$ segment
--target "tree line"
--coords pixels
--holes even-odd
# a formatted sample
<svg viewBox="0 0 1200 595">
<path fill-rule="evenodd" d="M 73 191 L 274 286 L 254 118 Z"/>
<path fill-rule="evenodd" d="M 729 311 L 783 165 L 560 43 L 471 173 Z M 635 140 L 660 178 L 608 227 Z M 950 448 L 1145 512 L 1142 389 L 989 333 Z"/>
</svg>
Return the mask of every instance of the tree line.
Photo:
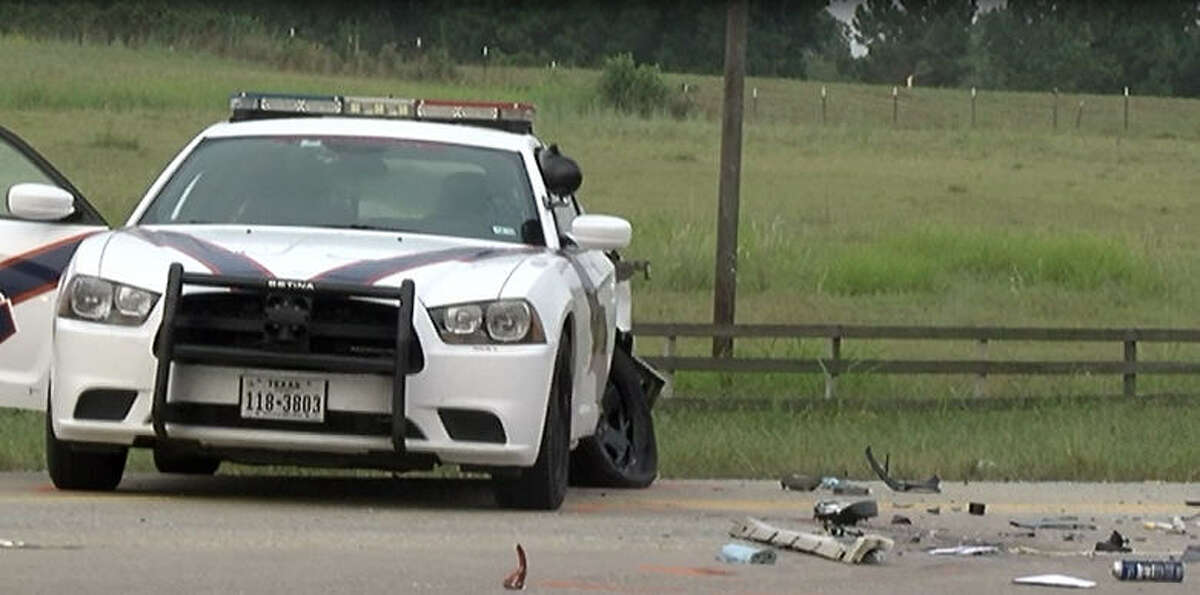
<svg viewBox="0 0 1200 595">
<path fill-rule="evenodd" d="M 723 67 L 725 3 L 712 0 L 459 0 L 452 2 L 409 0 L 367 0 L 321 3 L 161 0 L 70 0 L 52 3 L 29 0 L 0 0 L 0 33 L 136 46 L 149 44 L 258 55 L 267 42 L 277 54 L 317 52 L 344 65 L 379 55 L 405 61 L 430 56 L 452 63 L 598 67 L 610 56 L 628 53 L 639 63 L 658 64 L 664 71 L 717 74 Z M 746 70 L 752 75 L 900 84 L 912 75 L 918 85 L 1113 93 L 1127 85 L 1140 94 L 1200 96 L 1200 4 L 1194 0 L 1007 0 L 1003 6 L 981 9 L 978 0 L 867 0 L 856 8 L 851 27 L 828 14 L 828 0 L 751 0 Z M 868 50 L 864 57 L 851 57 L 851 40 Z"/>
</svg>

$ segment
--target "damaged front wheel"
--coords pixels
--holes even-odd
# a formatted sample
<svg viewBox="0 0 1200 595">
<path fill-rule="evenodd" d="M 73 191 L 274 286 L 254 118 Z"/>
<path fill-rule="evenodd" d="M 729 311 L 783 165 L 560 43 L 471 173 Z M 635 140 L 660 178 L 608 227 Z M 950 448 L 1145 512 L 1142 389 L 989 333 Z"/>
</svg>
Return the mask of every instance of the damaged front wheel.
<svg viewBox="0 0 1200 595">
<path fill-rule="evenodd" d="M 571 466 L 571 480 L 573 484 L 585 486 L 626 488 L 643 488 L 649 486 L 657 476 L 657 445 L 650 408 L 636 367 L 630 355 L 619 349 L 613 353 L 612 365 L 602 402 L 602 410 L 598 428 L 595 435 L 582 439 L 572 455 Z"/>
</svg>

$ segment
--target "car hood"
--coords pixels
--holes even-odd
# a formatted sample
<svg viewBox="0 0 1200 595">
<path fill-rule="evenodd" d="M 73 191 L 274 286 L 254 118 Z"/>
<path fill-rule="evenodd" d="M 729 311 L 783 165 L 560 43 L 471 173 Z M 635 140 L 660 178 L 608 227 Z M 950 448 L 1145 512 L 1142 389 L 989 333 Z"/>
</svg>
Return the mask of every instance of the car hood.
<svg viewBox="0 0 1200 595">
<path fill-rule="evenodd" d="M 165 287 L 168 265 L 179 261 L 187 271 L 220 275 L 334 282 L 362 285 L 398 286 L 403 279 L 413 279 L 419 300 L 429 306 L 496 298 L 514 269 L 525 259 L 546 249 L 542 248 L 445 237 L 358 230 L 235 226 L 148 226 L 127 228 L 114 232 L 105 244 L 100 273 L 105 278 L 158 291 Z"/>
</svg>

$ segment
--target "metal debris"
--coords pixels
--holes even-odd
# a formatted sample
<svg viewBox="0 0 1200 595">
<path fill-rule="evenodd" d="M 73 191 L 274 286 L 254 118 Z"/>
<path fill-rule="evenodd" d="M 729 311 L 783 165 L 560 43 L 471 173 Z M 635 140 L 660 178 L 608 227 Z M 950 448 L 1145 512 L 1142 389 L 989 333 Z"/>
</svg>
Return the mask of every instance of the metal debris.
<svg viewBox="0 0 1200 595">
<path fill-rule="evenodd" d="M 1174 516 L 1170 523 L 1155 521 L 1148 521 L 1143 524 L 1144 528 L 1151 530 L 1159 530 L 1164 531 L 1170 534 L 1182 535 L 1187 533 L 1187 527 L 1181 516 Z"/>
<path fill-rule="evenodd" d="M 970 502 L 968 506 L 968 510 L 969 514 L 979 516 L 983 516 L 985 513 L 986 506 L 984 503 L 974 502 Z"/>
<path fill-rule="evenodd" d="M 890 462 L 890 455 L 885 455 L 885 463 L 881 466 L 872 453 L 871 447 L 867 446 L 865 454 L 872 469 L 889 488 L 898 492 L 919 492 L 940 493 L 940 479 L 936 474 L 924 481 L 913 481 L 897 480 L 889 476 Z"/>
<path fill-rule="evenodd" d="M 510 590 L 523 590 L 525 586 L 525 582 L 527 571 L 527 561 L 525 552 L 522 546 L 518 542 L 516 549 L 518 564 L 517 568 L 509 575 L 504 579 L 503 584 L 504 588 Z"/>
<path fill-rule="evenodd" d="M 832 560 L 852 564 L 872 564 L 882 562 L 885 553 L 894 547 L 894 543 L 891 539 L 877 535 L 865 535 L 853 538 L 837 538 L 826 535 L 781 529 L 753 518 L 748 518 L 743 521 L 734 522 L 729 534 L 733 537 L 816 555 Z"/>
<path fill-rule="evenodd" d="M 1008 521 L 1011 526 L 1024 529 L 1039 530 L 1093 531 L 1098 530 L 1097 526 L 1091 523 L 1081 521 L 1077 516 L 1060 516 L 1058 517 L 1046 517 L 1037 521 L 1029 522 L 1013 520 Z"/>
<path fill-rule="evenodd" d="M 0 549 L 33 549 L 36 547 L 19 540 L 14 540 L 0 539 Z"/>
<path fill-rule="evenodd" d="M 939 556 L 944 556 L 948 555 L 957 556 L 975 556 L 997 554 L 1000 552 L 999 547 L 988 545 L 977 545 L 975 546 L 961 545 L 956 547 L 936 548 L 927 551 L 930 555 Z"/>
<path fill-rule="evenodd" d="M 908 517 L 901 515 L 897 514 L 892 517 L 891 524 L 900 525 L 912 525 L 912 521 Z"/>
<path fill-rule="evenodd" d="M 769 548 L 761 548 L 749 546 L 742 544 L 730 543 L 724 545 L 717 556 L 717 560 L 728 563 L 743 564 L 760 564 L 769 565 L 776 563 L 776 555 L 775 551 Z"/>
<path fill-rule="evenodd" d="M 1016 584 L 1071 588 L 1092 588 L 1096 586 L 1096 582 L 1066 575 L 1056 574 L 1045 574 L 1014 578 L 1013 582 Z"/>
</svg>

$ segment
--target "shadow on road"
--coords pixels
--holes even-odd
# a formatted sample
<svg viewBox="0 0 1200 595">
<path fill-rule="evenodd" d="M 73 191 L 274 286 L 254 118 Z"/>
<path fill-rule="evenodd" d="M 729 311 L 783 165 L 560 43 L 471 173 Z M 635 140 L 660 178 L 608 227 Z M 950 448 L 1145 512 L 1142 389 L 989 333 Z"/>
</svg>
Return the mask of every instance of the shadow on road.
<svg viewBox="0 0 1200 595">
<path fill-rule="evenodd" d="M 117 489 L 118 493 L 224 500 L 259 500 L 263 501 L 346 506 L 451 509 L 495 509 L 496 505 L 489 480 L 481 479 L 358 477 L 265 476 L 220 475 L 213 477 L 192 477 L 148 474 L 128 476 Z"/>
</svg>

